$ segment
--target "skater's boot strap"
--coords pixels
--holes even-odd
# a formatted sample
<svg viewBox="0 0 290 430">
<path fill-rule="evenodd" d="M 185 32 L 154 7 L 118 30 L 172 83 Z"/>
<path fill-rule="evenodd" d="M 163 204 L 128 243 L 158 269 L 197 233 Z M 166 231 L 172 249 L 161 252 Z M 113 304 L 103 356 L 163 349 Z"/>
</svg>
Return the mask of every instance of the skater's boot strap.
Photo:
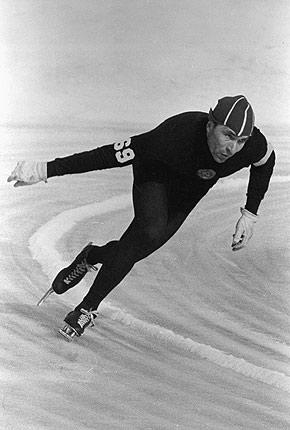
<svg viewBox="0 0 290 430">
<path fill-rule="evenodd" d="M 83 327 L 83 326 L 89 322 L 90 322 L 90 325 L 93 326 L 95 325 L 94 319 L 96 318 L 97 314 L 96 312 L 86 310 L 82 308 L 81 310 L 82 314 L 79 318 L 78 320 L 78 324 Z"/>
</svg>

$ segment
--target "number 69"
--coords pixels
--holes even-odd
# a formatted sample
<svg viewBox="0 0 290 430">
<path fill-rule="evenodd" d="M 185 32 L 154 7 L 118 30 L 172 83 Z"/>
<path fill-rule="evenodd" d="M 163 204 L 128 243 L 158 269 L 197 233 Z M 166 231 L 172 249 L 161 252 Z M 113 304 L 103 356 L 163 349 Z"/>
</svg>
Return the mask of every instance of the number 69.
<svg viewBox="0 0 290 430">
<path fill-rule="evenodd" d="M 134 159 L 135 155 L 135 154 L 133 150 L 134 149 L 128 148 L 131 143 L 131 139 L 130 138 L 119 142 L 114 143 L 114 148 L 116 152 L 115 156 L 116 156 L 117 161 L 120 163 L 124 163 L 133 159 Z"/>
</svg>

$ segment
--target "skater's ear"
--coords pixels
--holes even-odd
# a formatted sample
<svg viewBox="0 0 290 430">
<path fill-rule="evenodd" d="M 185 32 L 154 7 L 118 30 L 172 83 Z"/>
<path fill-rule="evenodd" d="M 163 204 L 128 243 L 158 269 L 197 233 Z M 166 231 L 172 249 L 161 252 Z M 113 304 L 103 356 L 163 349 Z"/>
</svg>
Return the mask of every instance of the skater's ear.
<svg viewBox="0 0 290 430">
<path fill-rule="evenodd" d="M 218 124 L 213 121 L 209 120 L 207 123 L 206 127 L 207 131 L 208 132 L 212 131 L 216 126 Z"/>
</svg>

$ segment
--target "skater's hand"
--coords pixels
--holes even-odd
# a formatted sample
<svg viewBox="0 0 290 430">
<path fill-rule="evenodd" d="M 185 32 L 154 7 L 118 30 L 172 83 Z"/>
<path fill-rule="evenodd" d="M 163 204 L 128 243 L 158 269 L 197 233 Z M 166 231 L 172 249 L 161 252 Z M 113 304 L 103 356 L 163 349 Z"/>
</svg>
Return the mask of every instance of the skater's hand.
<svg viewBox="0 0 290 430">
<path fill-rule="evenodd" d="M 24 186 L 25 185 L 29 185 L 37 183 L 41 181 L 47 182 L 47 163 L 39 161 L 21 161 L 17 163 L 15 168 L 10 175 L 7 180 L 8 182 L 15 181 L 14 187 Z"/>
<path fill-rule="evenodd" d="M 254 223 L 256 223 L 258 216 L 253 214 L 247 210 L 243 208 L 241 208 L 242 215 L 239 219 L 236 225 L 235 232 L 233 236 L 232 246 L 232 250 L 235 251 L 239 250 L 246 246 L 253 234 Z"/>
</svg>

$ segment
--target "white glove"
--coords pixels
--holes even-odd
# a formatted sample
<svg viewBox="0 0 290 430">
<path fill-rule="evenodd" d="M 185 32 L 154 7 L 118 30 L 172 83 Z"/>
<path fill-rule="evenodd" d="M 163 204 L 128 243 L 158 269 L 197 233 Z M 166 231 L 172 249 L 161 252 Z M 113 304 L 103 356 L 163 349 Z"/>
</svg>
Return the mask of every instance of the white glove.
<svg viewBox="0 0 290 430">
<path fill-rule="evenodd" d="M 41 181 L 47 182 L 47 163 L 40 161 L 21 161 L 17 163 L 15 168 L 10 175 L 7 180 L 8 182 L 15 181 L 14 187 L 29 185 L 37 183 Z"/>
<path fill-rule="evenodd" d="M 243 208 L 240 208 L 242 215 L 239 219 L 236 225 L 235 232 L 233 236 L 232 246 L 232 250 L 235 251 L 239 250 L 246 246 L 253 234 L 254 223 L 256 223 L 258 216 L 254 214 Z"/>
</svg>

